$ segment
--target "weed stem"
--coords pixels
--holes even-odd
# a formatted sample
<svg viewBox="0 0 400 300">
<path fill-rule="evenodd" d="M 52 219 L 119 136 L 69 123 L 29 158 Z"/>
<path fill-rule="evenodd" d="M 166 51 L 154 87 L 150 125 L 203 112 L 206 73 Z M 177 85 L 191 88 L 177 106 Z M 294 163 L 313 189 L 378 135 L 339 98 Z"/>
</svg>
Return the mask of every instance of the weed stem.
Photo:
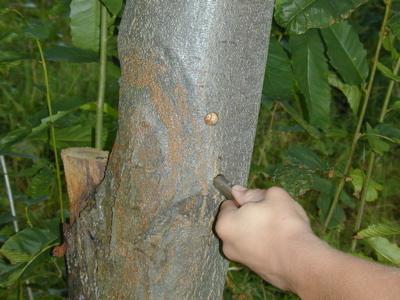
<svg viewBox="0 0 400 300">
<path fill-rule="evenodd" d="M 107 19 L 108 15 L 107 8 L 101 3 L 100 34 L 100 64 L 98 86 L 98 91 L 97 106 L 96 117 L 95 140 L 95 145 L 96 149 L 102 149 L 102 142 L 103 120 L 103 111 L 105 94 L 106 84 L 106 75 L 107 53 Z"/>
<path fill-rule="evenodd" d="M 371 151 L 369 158 L 367 172 L 363 185 L 361 195 L 361 199 L 356 218 L 354 229 L 354 233 L 358 232 L 360 229 L 364 212 L 369 184 L 374 167 L 376 156 L 375 152 Z M 379 123 L 383 123 L 387 110 L 393 90 L 395 81 L 391 80 L 388 86 L 387 90 L 382 106 L 380 114 L 378 121 Z M 396 76 L 398 74 L 400 67 L 400 57 L 399 57 L 394 68 L 393 72 Z M 351 251 L 354 252 L 356 248 L 357 244 L 357 240 L 353 239 L 351 247 Z"/>
<path fill-rule="evenodd" d="M 40 41 L 36 38 L 36 43 L 40 54 L 41 60 L 44 76 L 46 91 L 46 97 L 48 112 L 50 118 L 50 122 L 48 124 L 50 131 L 50 141 L 54 155 L 55 161 L 58 196 L 60 211 L 60 215 L 61 223 L 64 223 L 64 209 L 62 191 L 61 175 L 59 158 L 57 150 L 55 130 L 54 126 L 53 117 L 52 104 L 48 76 L 47 67 L 42 48 Z"/>
<path fill-rule="evenodd" d="M 359 139 L 362 125 L 365 117 L 366 111 L 371 94 L 372 89 L 375 77 L 377 65 L 379 58 L 384 36 L 387 22 L 389 17 L 392 1 L 393 0 L 389 0 L 385 2 L 385 12 L 384 16 L 380 30 L 379 37 L 374 57 L 371 71 L 369 80 L 365 94 L 361 111 L 358 120 L 356 128 L 354 133 L 350 150 L 348 158 L 346 162 L 344 170 L 336 189 L 335 194 L 326 219 L 324 223 L 323 233 L 325 232 L 329 225 L 332 219 L 342 191 L 343 190 L 346 178 L 350 170 L 352 163 L 353 156 Z"/>
</svg>

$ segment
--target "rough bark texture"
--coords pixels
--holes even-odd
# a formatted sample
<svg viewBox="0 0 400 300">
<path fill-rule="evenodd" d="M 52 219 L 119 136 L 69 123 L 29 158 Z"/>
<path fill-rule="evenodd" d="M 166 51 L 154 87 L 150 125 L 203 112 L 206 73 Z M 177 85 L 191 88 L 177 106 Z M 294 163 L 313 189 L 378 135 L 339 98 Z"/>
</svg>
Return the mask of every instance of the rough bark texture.
<svg viewBox="0 0 400 300">
<path fill-rule="evenodd" d="M 80 214 L 71 229 L 76 243 L 67 250 L 76 254 L 74 265 L 69 265 L 69 271 L 75 274 L 74 282 L 70 282 L 70 296 L 74 299 L 221 299 L 227 262 L 219 254 L 219 244 L 212 232 L 213 221 L 222 198 L 212 186 L 213 177 L 221 172 L 235 182 L 244 184 L 247 179 L 259 107 L 273 4 L 272 0 L 170 0 L 166 1 L 144 0 L 128 1 L 120 27 L 119 50 L 122 70 L 119 115 L 119 130 L 107 167 L 105 179 L 98 189 L 96 196 Z M 219 115 L 217 124 L 206 124 L 204 118 L 210 111 Z"/>
</svg>

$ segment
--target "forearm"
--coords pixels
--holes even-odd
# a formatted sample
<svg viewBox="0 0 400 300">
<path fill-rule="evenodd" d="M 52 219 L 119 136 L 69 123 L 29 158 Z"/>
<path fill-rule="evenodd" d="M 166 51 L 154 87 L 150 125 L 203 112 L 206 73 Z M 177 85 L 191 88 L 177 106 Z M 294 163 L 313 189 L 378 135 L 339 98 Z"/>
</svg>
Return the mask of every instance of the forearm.
<svg viewBox="0 0 400 300">
<path fill-rule="evenodd" d="M 360 259 L 340 252 L 332 248 L 314 236 L 310 236 L 297 241 L 293 249 L 296 249 L 295 253 L 292 253 L 287 262 L 286 272 L 289 279 L 291 290 L 297 294 L 303 299 L 381 299 L 398 299 L 400 292 L 400 273 L 398 269 L 387 267 Z"/>
</svg>

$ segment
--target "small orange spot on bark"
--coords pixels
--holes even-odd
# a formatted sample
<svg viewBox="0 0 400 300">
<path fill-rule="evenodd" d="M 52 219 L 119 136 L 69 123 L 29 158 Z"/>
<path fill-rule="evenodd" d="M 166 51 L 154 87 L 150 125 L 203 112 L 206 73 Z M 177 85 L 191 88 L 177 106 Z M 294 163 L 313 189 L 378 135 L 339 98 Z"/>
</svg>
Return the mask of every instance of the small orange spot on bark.
<svg viewBox="0 0 400 300">
<path fill-rule="evenodd" d="M 208 113 L 204 118 L 204 121 L 207 125 L 212 126 L 216 125 L 219 119 L 218 114 L 214 112 L 212 112 Z"/>
</svg>

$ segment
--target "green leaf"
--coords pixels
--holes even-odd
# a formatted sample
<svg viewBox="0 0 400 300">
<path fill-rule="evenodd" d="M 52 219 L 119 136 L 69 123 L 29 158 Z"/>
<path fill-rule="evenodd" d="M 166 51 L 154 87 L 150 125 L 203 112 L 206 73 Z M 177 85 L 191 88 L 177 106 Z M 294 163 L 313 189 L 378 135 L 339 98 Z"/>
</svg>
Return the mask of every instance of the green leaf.
<svg viewBox="0 0 400 300">
<path fill-rule="evenodd" d="M 328 77 L 329 84 L 334 87 L 341 91 L 345 96 L 354 115 L 357 115 L 362 95 L 362 94 L 358 86 L 353 85 L 349 85 L 342 82 L 334 73 L 330 73 Z"/>
<path fill-rule="evenodd" d="M 27 195 L 33 198 L 38 198 L 49 195 L 51 190 L 54 183 L 54 173 L 47 167 L 43 167 L 29 182 L 27 193 Z"/>
<path fill-rule="evenodd" d="M 400 249 L 396 244 L 392 243 L 387 239 L 382 237 L 372 237 L 367 239 L 366 240 L 367 244 L 375 250 L 375 252 L 387 260 L 395 265 L 400 265 Z"/>
<path fill-rule="evenodd" d="M 72 40 L 73 45 L 79 48 L 91 50 L 98 52 L 99 48 L 100 18 L 100 2 L 97 0 L 72 0 L 70 6 L 70 25 Z"/>
<path fill-rule="evenodd" d="M 9 213 L 0 213 L 0 226 L 11 222 L 15 220 L 15 218 Z"/>
<path fill-rule="evenodd" d="M 400 82 L 400 76 L 394 74 L 389 68 L 382 64 L 383 63 L 378 62 L 377 65 L 377 69 L 385 76 L 390 79 L 395 81 Z"/>
<path fill-rule="evenodd" d="M 393 14 L 390 18 L 388 22 L 388 26 L 393 34 L 398 38 L 396 39 L 400 39 L 400 14 L 398 11 L 397 13 Z"/>
<path fill-rule="evenodd" d="M 331 99 L 330 90 L 328 82 L 328 67 L 324 53 L 324 48 L 317 30 L 311 30 L 303 35 L 293 35 L 290 39 L 290 45 L 292 52 L 292 58 L 295 77 L 298 83 L 300 89 L 305 98 L 309 119 L 311 124 L 324 129 L 328 128 L 330 121 L 330 107 Z"/>
<path fill-rule="evenodd" d="M 392 142 L 395 143 L 399 144 L 400 142 L 400 128 L 396 124 L 386 123 L 381 123 L 383 124 L 379 124 L 374 128 L 374 132 L 378 134 L 383 138 Z"/>
<path fill-rule="evenodd" d="M 56 128 L 55 130 L 57 143 L 57 147 L 61 149 L 69 147 L 87 147 L 91 146 L 92 136 L 92 126 L 88 125 L 83 125 L 79 124 L 77 125 L 71 126 L 63 128 Z M 106 129 L 105 131 L 103 135 L 106 134 Z M 103 136 L 103 141 L 105 138 Z"/>
<path fill-rule="evenodd" d="M 2 49 L 0 52 L 0 64 L 4 64 L 8 63 L 17 62 L 22 60 L 31 59 L 33 58 L 33 55 L 28 53 L 24 53 L 20 51 L 16 52 L 18 51 L 6 50 Z"/>
<path fill-rule="evenodd" d="M 122 7 L 123 1 L 124 0 L 101 0 L 101 1 L 107 8 L 111 13 L 112 15 L 117 16 L 120 11 Z"/>
<path fill-rule="evenodd" d="M 0 287 L 6 287 L 10 286 L 16 282 L 23 272 L 24 264 L 21 264 L 11 265 L 7 263 L 3 260 L 0 260 Z"/>
<path fill-rule="evenodd" d="M 0 254 L 9 260 L 11 264 L 15 264 L 28 262 L 44 248 L 49 245 L 57 241 L 58 237 L 51 231 L 47 229 L 31 228 L 27 228 L 19 232 L 14 235 L 7 240 L 0 249 Z"/>
<path fill-rule="evenodd" d="M 273 170 L 272 175 L 272 180 L 276 183 L 282 186 L 288 193 L 294 197 L 300 196 L 304 194 L 311 189 L 313 185 L 314 171 L 307 168 L 301 168 L 300 166 L 286 165 L 279 165 Z"/>
<path fill-rule="evenodd" d="M 398 101 L 395 101 L 391 107 L 392 110 L 400 110 L 400 100 L 396 100 Z"/>
<path fill-rule="evenodd" d="M 381 155 L 386 152 L 390 150 L 390 145 L 386 142 L 382 140 L 382 135 L 378 131 L 374 129 L 368 124 L 367 123 L 367 128 L 366 133 L 367 139 L 370 146 L 373 151 Z"/>
<path fill-rule="evenodd" d="M 331 64 L 338 72 L 345 82 L 354 85 L 359 85 L 365 81 L 368 75 L 368 64 L 366 59 L 367 53 L 360 41 L 358 35 L 350 24 L 344 21 L 330 26 L 321 30 L 325 42 L 327 46 L 327 52 Z"/>
<path fill-rule="evenodd" d="M 288 56 L 277 40 L 275 38 L 271 38 L 269 45 L 268 57 L 267 61 L 266 72 L 264 80 L 263 90 L 263 94 L 269 98 L 273 100 L 280 99 L 286 99 L 291 97 L 294 92 L 293 85 L 294 81 L 294 77 L 290 62 Z"/>
<path fill-rule="evenodd" d="M 50 34 L 51 30 L 51 22 L 46 22 L 44 23 L 37 20 L 30 20 L 28 24 L 24 26 L 22 30 L 27 36 L 35 38 L 40 40 L 44 40 L 48 38 Z"/>
<path fill-rule="evenodd" d="M 342 0 L 338 1 L 332 0 L 276 0 L 275 9 L 275 19 L 278 24 L 286 29 L 290 32 L 299 33 L 303 33 L 309 29 L 314 28 L 320 28 L 328 26 L 342 19 L 346 18 L 359 6 L 368 1 L 366 0 Z"/>
<path fill-rule="evenodd" d="M 357 239 L 361 239 L 375 237 L 383 237 L 388 236 L 399 235 L 400 233 L 400 225 L 398 224 L 374 224 L 369 226 L 365 229 L 359 231 L 355 237 Z"/>
<path fill-rule="evenodd" d="M 17 143 L 28 136 L 31 132 L 31 129 L 27 128 L 21 128 L 9 132 L 4 136 L 0 138 L 0 152 L 4 151 L 9 147 Z"/>
<path fill-rule="evenodd" d="M 325 170 L 327 167 L 325 163 L 320 159 L 320 157 L 311 150 L 303 146 L 297 145 L 293 146 L 291 146 L 286 153 L 287 158 L 290 162 L 292 164 L 305 167 L 311 170 L 317 171 L 318 170 Z"/>
<path fill-rule="evenodd" d="M 44 54 L 46 59 L 50 61 L 72 62 L 76 63 L 89 62 L 98 62 L 98 56 L 96 52 L 73 47 L 65 46 L 54 46 L 46 49 Z"/>
<path fill-rule="evenodd" d="M 311 136 L 317 139 L 321 137 L 319 130 L 308 123 L 307 123 L 297 111 L 285 101 L 286 102 L 279 102 L 281 106 L 291 117 L 295 121 Z"/>
<path fill-rule="evenodd" d="M 355 195 L 359 195 L 361 193 L 365 179 L 365 175 L 363 171 L 359 169 L 353 169 L 350 174 L 351 182 L 353 186 Z M 378 193 L 383 190 L 383 186 L 380 184 L 376 182 L 371 178 L 370 177 L 369 183 L 367 189 L 366 200 L 367 202 L 371 202 L 375 201 L 378 197 Z"/>
</svg>

